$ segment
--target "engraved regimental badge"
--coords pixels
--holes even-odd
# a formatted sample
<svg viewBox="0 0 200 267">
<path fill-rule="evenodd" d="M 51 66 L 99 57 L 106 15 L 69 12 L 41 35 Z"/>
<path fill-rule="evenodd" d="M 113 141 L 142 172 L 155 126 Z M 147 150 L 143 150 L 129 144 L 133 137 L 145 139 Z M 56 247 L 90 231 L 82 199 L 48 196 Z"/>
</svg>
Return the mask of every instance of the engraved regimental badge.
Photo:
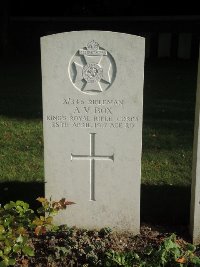
<svg viewBox="0 0 200 267">
<path fill-rule="evenodd" d="M 112 84 L 115 78 L 116 74 L 116 65 L 114 60 L 110 53 L 104 49 L 100 47 L 98 43 L 94 41 L 89 42 L 85 48 L 79 49 L 76 53 L 72 58 L 69 64 L 69 76 L 72 83 L 75 88 L 84 93 L 89 94 L 97 94 L 107 90 Z"/>
</svg>

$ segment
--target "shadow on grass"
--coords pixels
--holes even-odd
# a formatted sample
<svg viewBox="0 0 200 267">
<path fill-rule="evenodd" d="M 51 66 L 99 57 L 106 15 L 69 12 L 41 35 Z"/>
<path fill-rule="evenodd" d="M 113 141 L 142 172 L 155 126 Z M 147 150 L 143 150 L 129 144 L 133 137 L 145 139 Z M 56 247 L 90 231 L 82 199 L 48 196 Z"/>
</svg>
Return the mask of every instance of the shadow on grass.
<svg viewBox="0 0 200 267">
<path fill-rule="evenodd" d="M 42 119 L 42 95 L 41 74 L 40 59 L 35 60 L 32 58 L 27 59 L 18 57 L 13 59 L 9 58 L 0 63 L 0 113 L 1 115 L 13 118 L 30 119 Z"/>
<path fill-rule="evenodd" d="M 191 193 L 190 191 L 190 187 L 176 186 L 169 186 L 165 185 L 161 186 L 142 185 L 141 192 L 141 221 L 156 224 L 180 225 L 186 225 L 189 223 L 190 203 L 190 197 Z"/>
<path fill-rule="evenodd" d="M 159 224 L 174 225 L 187 225 L 189 222 L 190 194 L 190 187 L 166 186 L 156 186 L 142 185 L 141 194 L 141 221 L 147 223 Z M 16 182 L 7 182 L 5 183 L 0 183 L 0 201 L 1 205 L 3 205 L 11 200 L 14 201 L 18 200 L 22 200 L 29 203 L 32 209 L 38 208 L 39 203 L 37 203 L 36 198 L 40 196 L 44 196 L 44 183 L 40 182 L 32 182 L 28 183 Z"/>
<path fill-rule="evenodd" d="M 44 183 L 40 182 L 32 182 L 28 183 L 18 182 L 3 182 L 5 183 L 0 183 L 0 204 L 3 205 L 11 201 L 23 200 L 24 201 L 28 203 L 32 209 L 34 209 L 38 208 L 39 204 L 36 200 L 36 198 L 45 196 L 44 195 Z"/>
</svg>

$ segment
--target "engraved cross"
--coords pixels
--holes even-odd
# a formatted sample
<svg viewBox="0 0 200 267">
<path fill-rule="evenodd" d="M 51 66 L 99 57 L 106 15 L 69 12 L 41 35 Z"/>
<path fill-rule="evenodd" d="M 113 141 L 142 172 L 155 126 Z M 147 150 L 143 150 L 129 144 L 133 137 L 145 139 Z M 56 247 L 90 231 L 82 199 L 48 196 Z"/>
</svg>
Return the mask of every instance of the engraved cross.
<svg viewBox="0 0 200 267">
<path fill-rule="evenodd" d="M 114 154 L 110 156 L 102 155 L 95 155 L 95 134 L 97 133 L 90 133 L 90 154 L 88 155 L 75 155 L 71 154 L 71 160 L 89 160 L 90 162 L 90 199 L 91 201 L 95 201 L 95 160 L 110 160 L 114 161 Z"/>
</svg>

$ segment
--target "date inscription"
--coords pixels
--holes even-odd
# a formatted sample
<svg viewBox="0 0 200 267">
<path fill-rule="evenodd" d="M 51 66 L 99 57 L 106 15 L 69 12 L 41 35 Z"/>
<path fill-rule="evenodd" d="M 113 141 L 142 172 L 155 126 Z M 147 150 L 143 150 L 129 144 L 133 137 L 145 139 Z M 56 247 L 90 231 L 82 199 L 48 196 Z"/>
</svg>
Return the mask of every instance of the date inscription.
<svg viewBox="0 0 200 267">
<path fill-rule="evenodd" d="M 89 99 L 86 101 L 82 99 L 73 99 L 69 98 L 62 101 L 62 102 L 66 107 L 66 113 L 62 114 L 50 114 L 46 115 L 46 120 L 51 128 L 64 128 L 68 127 L 73 128 L 85 128 L 98 129 L 104 128 L 127 129 L 134 128 L 139 121 L 139 117 L 134 114 L 125 114 L 125 109 L 124 107 L 125 103 L 125 99 L 109 99 L 101 100 Z"/>
</svg>

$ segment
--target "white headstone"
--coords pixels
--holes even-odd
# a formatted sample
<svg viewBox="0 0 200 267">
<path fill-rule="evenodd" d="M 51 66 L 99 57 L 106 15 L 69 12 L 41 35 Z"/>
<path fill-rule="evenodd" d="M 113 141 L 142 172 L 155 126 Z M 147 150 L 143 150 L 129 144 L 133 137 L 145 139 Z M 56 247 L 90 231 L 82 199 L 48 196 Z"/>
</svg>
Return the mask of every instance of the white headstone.
<svg viewBox="0 0 200 267">
<path fill-rule="evenodd" d="M 192 34 L 190 33 L 182 33 L 179 35 L 178 50 L 178 57 L 182 59 L 190 59 L 191 55 L 191 48 L 192 38 Z"/>
<path fill-rule="evenodd" d="M 197 89 L 196 100 L 195 121 L 194 135 L 193 150 L 193 160 L 192 177 L 192 181 L 191 200 L 190 223 L 190 230 L 192 237 L 193 241 L 195 244 L 199 243 L 200 245 L 200 59 L 199 61 L 198 76 Z"/>
<path fill-rule="evenodd" d="M 161 33 L 159 34 L 158 49 L 158 57 L 161 58 L 166 58 L 170 57 L 171 53 L 171 33 Z"/>
<path fill-rule="evenodd" d="M 127 230 L 137 234 L 139 230 L 140 220 L 140 190 L 141 168 L 142 128 L 143 85 L 144 53 L 144 38 L 121 33 L 94 31 L 79 31 L 52 35 L 41 38 L 42 66 L 43 109 L 46 197 L 51 197 L 56 200 L 64 197 L 76 203 L 57 217 L 57 223 L 90 228 L 112 227 L 116 230 Z"/>
</svg>

